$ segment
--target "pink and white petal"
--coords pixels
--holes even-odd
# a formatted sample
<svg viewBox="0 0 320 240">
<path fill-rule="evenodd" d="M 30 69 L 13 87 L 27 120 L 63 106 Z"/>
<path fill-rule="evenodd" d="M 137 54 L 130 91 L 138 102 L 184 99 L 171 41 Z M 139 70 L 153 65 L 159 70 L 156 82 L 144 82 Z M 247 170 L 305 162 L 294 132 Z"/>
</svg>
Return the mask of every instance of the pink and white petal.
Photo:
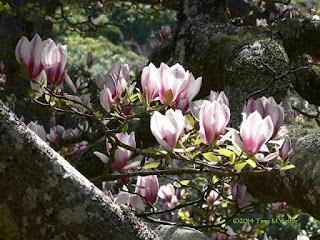
<svg viewBox="0 0 320 240">
<path fill-rule="evenodd" d="M 144 212 L 145 210 L 145 206 L 143 201 L 141 197 L 135 194 L 130 194 L 129 200 L 131 205 L 133 209 L 140 212 Z"/>
<path fill-rule="evenodd" d="M 123 166 L 123 170 L 128 170 L 132 168 L 135 168 L 141 166 L 141 161 L 135 161 L 129 164 L 124 167 Z"/>
<path fill-rule="evenodd" d="M 126 204 L 129 199 L 130 195 L 129 193 L 125 192 L 120 191 L 115 200 L 116 203 L 121 204 Z"/>
<path fill-rule="evenodd" d="M 104 164 L 108 164 L 107 163 L 109 159 L 106 155 L 97 151 L 93 152 L 93 154 L 95 154 Z"/>
</svg>

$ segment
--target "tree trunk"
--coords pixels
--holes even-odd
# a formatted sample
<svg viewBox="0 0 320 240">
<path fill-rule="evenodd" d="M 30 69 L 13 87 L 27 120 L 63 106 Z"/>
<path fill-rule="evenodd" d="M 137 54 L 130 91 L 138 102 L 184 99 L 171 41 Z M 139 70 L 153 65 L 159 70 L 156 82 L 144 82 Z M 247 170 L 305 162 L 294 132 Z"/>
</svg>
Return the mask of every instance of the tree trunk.
<svg viewBox="0 0 320 240">
<path fill-rule="evenodd" d="M 154 232 L 150 230 L 129 211 L 122 209 L 78 172 L 67 162 L 16 118 L 1 102 L 0 105 L 0 150 L 1 154 L 0 165 L 0 190 L 1 194 L 0 203 L 0 236 L 5 240 L 26 239 L 114 239 L 120 240 L 133 239 L 160 239 Z"/>
<path fill-rule="evenodd" d="M 240 125 L 242 107 L 246 100 L 263 96 L 273 96 L 278 102 L 282 101 L 286 114 L 286 123 L 292 122 L 292 111 L 289 99 L 290 82 L 294 76 L 290 72 L 290 63 L 296 56 L 306 53 L 319 57 L 319 40 L 316 44 L 315 39 L 320 39 L 320 25 L 319 21 L 287 19 L 283 21 L 279 21 L 271 31 L 262 27 L 240 27 L 232 25 L 227 22 L 223 22 L 224 14 L 216 10 L 223 5 L 223 1 L 213 0 L 209 1 L 195 0 L 181 1 L 176 35 L 175 50 L 173 56 L 173 62 L 178 62 L 191 71 L 196 77 L 203 76 L 203 83 L 199 96 L 203 97 L 209 95 L 209 89 L 218 90 L 224 90 L 230 101 L 231 117 L 231 126 L 236 127 Z M 260 200 L 270 202 L 285 201 L 304 210 L 320 220 L 319 204 L 320 194 L 319 188 L 320 180 L 318 159 L 319 155 L 320 135 L 318 130 L 304 130 L 295 125 L 289 127 L 289 134 L 292 138 L 294 151 L 291 162 L 297 166 L 293 170 L 260 176 L 245 176 L 241 180 L 249 186 L 249 191 L 255 194 Z M 209 7 L 202 9 L 193 6 L 200 6 L 205 2 Z"/>
</svg>

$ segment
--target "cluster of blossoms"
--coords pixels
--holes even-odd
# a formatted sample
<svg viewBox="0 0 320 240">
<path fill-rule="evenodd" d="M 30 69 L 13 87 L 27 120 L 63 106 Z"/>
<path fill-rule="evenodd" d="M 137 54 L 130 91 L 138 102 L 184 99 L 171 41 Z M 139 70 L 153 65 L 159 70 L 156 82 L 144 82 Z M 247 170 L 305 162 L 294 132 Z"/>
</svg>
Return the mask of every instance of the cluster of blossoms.
<svg viewBox="0 0 320 240">
<path fill-rule="evenodd" d="M 76 93 L 76 88 L 65 70 L 65 67 L 67 59 L 67 46 L 59 44 L 57 46 L 52 39 L 42 40 L 37 33 L 30 42 L 26 37 L 22 37 L 18 43 L 16 47 L 15 54 L 17 60 L 23 67 L 23 71 L 28 78 L 32 80 L 31 82 L 31 88 L 38 91 L 37 96 L 39 97 L 43 94 L 40 85 L 41 80 L 45 79 L 53 86 L 57 86 L 61 84 L 65 81 L 72 90 Z"/>
<path fill-rule="evenodd" d="M 48 143 L 52 143 L 57 145 L 61 143 L 61 141 L 70 139 L 74 138 L 78 136 L 79 132 L 77 128 L 73 129 L 66 129 L 62 126 L 61 125 L 57 125 L 51 128 L 50 127 L 50 132 L 51 133 L 47 134 L 43 126 L 39 124 L 32 121 L 26 126 L 35 133 L 44 141 Z M 72 145 L 65 149 L 65 153 L 66 152 L 76 153 L 81 151 L 87 147 L 88 142 L 86 141 L 82 141 L 82 142 L 75 144 Z"/>
<path fill-rule="evenodd" d="M 159 34 L 162 42 L 163 41 L 164 42 L 168 40 L 170 36 L 171 32 L 171 30 L 170 26 L 161 26 L 161 30 L 160 28 Z M 160 47 L 161 43 L 158 39 L 156 39 L 152 41 L 151 44 L 152 49 L 155 50 Z"/>
<path fill-rule="evenodd" d="M 224 92 L 210 92 L 210 96 L 205 100 L 193 101 L 200 90 L 202 82 L 202 77 L 195 78 L 192 73 L 185 69 L 178 63 L 170 67 L 164 63 L 157 67 L 152 62 L 143 69 L 141 77 L 141 89 L 137 89 L 135 83 L 130 85 L 130 73 L 128 65 L 113 66 L 105 76 L 98 75 L 94 78 L 100 93 L 100 103 L 104 110 L 115 119 L 119 116 L 126 121 L 127 116 L 133 119 L 135 115 L 131 113 L 135 100 L 139 99 L 141 103 L 138 108 L 145 105 L 151 115 L 150 122 L 150 131 L 163 150 L 157 152 L 162 154 L 161 163 L 156 167 L 163 168 L 170 166 L 168 162 L 176 157 L 182 157 L 195 165 L 203 163 L 205 168 L 212 166 L 219 167 L 238 172 L 249 162 L 251 167 L 256 167 L 256 162 L 260 162 L 259 167 L 267 167 L 270 161 L 277 159 L 284 164 L 292 151 L 290 139 L 282 126 L 284 119 L 283 107 L 275 101 L 273 97 L 264 97 L 254 100 L 249 100 L 242 110 L 242 121 L 238 130 L 226 127 L 230 120 L 229 100 Z M 46 90 L 41 83 L 45 79 L 51 86 L 51 91 L 59 86 L 61 96 L 65 96 L 72 102 L 67 105 L 76 112 L 84 113 L 88 109 L 92 110 L 92 105 L 87 84 L 78 80 L 75 87 L 65 70 L 67 55 L 66 46 L 57 45 L 50 39 L 43 41 L 36 35 L 30 42 L 24 36 L 19 42 L 16 49 L 16 58 L 22 64 L 24 73 L 31 81 L 31 87 L 38 91 L 35 97 L 40 97 Z M 175 209 L 186 199 L 187 195 L 185 188 L 169 184 L 160 186 L 157 175 L 137 176 L 134 192 L 130 192 L 126 184 L 132 182 L 129 178 L 123 180 L 124 185 L 120 191 L 115 197 L 115 201 L 120 204 L 126 204 L 140 213 L 153 208 L 160 198 L 166 203 L 169 209 Z M 135 152 L 137 146 L 135 132 L 128 133 L 127 128 L 123 128 L 121 133 L 112 133 L 106 137 L 106 152 L 93 152 L 97 157 L 113 171 L 124 173 L 131 169 L 144 166 L 145 161 L 135 160 L 130 162 Z M 52 127 L 48 135 L 42 126 L 30 121 L 28 127 L 44 140 L 54 144 L 60 144 L 79 135 L 78 129 L 67 129 L 59 125 Z M 247 186 L 243 184 L 235 183 L 230 190 L 226 190 L 229 200 L 241 210 L 246 208 L 256 201 L 248 191 Z M 217 189 L 204 187 L 202 201 L 209 211 L 214 210 L 223 198 Z M 227 239 L 235 234 L 231 227 L 227 227 L 228 231 L 224 233 L 215 233 L 211 239 Z M 65 149 L 65 152 L 79 152 L 87 146 L 87 142 L 80 142 Z M 81 91 L 82 96 L 66 95 L 63 91 L 63 82 L 67 83 L 74 92 Z M 167 40 L 170 34 L 170 28 L 163 26 L 160 34 L 163 41 Z M 233 160 L 223 154 L 213 155 L 223 149 L 236 156 Z M 286 203 L 276 203 L 272 206 L 278 211 L 283 211 Z M 93 56 L 90 52 L 87 57 L 87 65 L 89 69 L 94 62 Z M 233 165 L 240 162 L 245 164 L 240 168 L 233 169 Z M 212 161 L 208 159 L 205 154 L 212 154 L 216 160 Z M 251 232 L 251 226 L 245 226 L 242 231 Z M 103 125 L 107 124 L 103 118 L 99 117 Z M 187 123 L 187 117 L 193 124 Z"/>
</svg>

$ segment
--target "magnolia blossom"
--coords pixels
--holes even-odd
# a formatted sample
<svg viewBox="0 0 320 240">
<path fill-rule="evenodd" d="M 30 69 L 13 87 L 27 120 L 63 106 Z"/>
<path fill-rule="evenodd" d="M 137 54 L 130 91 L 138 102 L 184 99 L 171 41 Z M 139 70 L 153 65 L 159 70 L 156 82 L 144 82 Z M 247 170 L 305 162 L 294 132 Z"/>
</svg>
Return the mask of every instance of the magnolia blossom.
<svg viewBox="0 0 320 240">
<path fill-rule="evenodd" d="M 58 85 L 65 79 L 66 81 L 70 79 L 68 75 L 65 71 L 64 69 L 66 64 L 67 58 L 67 47 L 66 45 L 62 45 L 60 44 L 56 45 L 53 40 L 49 38 L 46 43 L 46 45 L 43 51 L 42 56 L 42 63 L 46 72 L 48 82 L 49 82 L 53 84 Z"/>
<path fill-rule="evenodd" d="M 225 104 L 221 104 L 215 101 L 212 102 L 205 100 L 200 109 L 199 118 L 200 116 L 200 137 L 202 140 L 204 144 L 208 145 L 213 144 L 217 141 L 224 130 L 230 119 L 230 112 L 229 108 Z"/>
<path fill-rule="evenodd" d="M 206 200 L 207 201 L 207 205 L 210 207 L 211 207 L 215 204 L 214 203 L 216 200 L 219 194 L 215 191 L 213 190 L 212 189 L 209 195 Z"/>
<path fill-rule="evenodd" d="M 179 203 L 181 199 L 184 195 L 185 193 L 185 189 L 177 188 L 175 191 L 175 187 L 171 184 L 166 184 L 168 185 L 161 186 L 158 192 L 158 196 L 166 202 L 171 209 L 176 207 Z"/>
<path fill-rule="evenodd" d="M 100 101 L 101 105 L 105 108 L 105 110 L 109 112 L 114 104 L 121 102 L 123 98 L 123 94 L 125 93 L 127 85 L 127 83 L 130 79 L 129 68 L 127 64 L 123 65 L 117 66 L 113 66 L 112 68 L 106 76 L 106 80 L 102 83 L 104 86 L 104 88 L 100 94 Z M 101 81 L 101 77 L 97 77 L 98 81 Z M 97 83 L 98 87 L 102 87 L 98 85 L 102 84 L 101 83 Z"/>
<path fill-rule="evenodd" d="M 26 126 L 41 138 L 41 139 L 45 141 L 46 139 L 46 134 L 45 130 L 43 126 L 33 122 L 32 120 L 31 122 Z"/>
<path fill-rule="evenodd" d="M 152 41 L 150 45 L 151 45 L 151 46 L 154 51 L 158 48 L 159 48 L 160 44 L 161 44 L 159 40 L 155 39 L 157 40 Z"/>
<path fill-rule="evenodd" d="M 168 39 L 170 35 L 171 31 L 170 26 L 161 26 L 161 29 L 159 33 L 162 40 L 164 41 Z"/>
<path fill-rule="evenodd" d="M 284 113 L 283 109 L 281 105 L 277 104 L 273 97 L 269 97 L 268 99 L 264 98 L 263 99 L 265 111 L 265 116 L 270 116 L 274 127 L 272 138 L 275 137 L 278 132 L 279 132 L 280 128 L 284 121 Z"/>
<path fill-rule="evenodd" d="M 228 235 L 227 235 L 223 233 L 215 232 L 217 233 L 212 234 L 212 235 L 211 239 L 214 240 L 229 240 L 229 239 Z"/>
<path fill-rule="evenodd" d="M 256 26 L 264 26 L 268 25 L 267 20 L 264 18 L 260 19 L 256 19 Z"/>
<path fill-rule="evenodd" d="M 169 105 L 174 102 L 177 98 L 179 94 L 185 90 L 188 82 L 186 78 L 186 72 L 183 67 L 179 64 L 178 63 L 173 66 L 169 68 L 165 63 L 161 63 L 159 70 L 159 79 L 157 82 L 159 90 L 159 94 L 161 103 Z"/>
<path fill-rule="evenodd" d="M 175 193 L 175 189 L 173 185 L 171 184 L 166 184 L 168 185 L 161 186 L 158 192 L 158 196 L 166 202 L 171 202 L 172 198 Z"/>
<path fill-rule="evenodd" d="M 271 24 L 275 22 L 275 16 L 273 12 L 271 12 L 269 18 L 268 22 L 270 23 L 268 24 Z"/>
<path fill-rule="evenodd" d="M 278 203 L 273 203 L 272 205 L 275 210 L 280 212 L 285 210 L 286 208 L 286 202 L 276 202 Z"/>
<path fill-rule="evenodd" d="M 298 235 L 297 238 L 297 240 L 309 240 L 310 238 L 308 236 L 302 235 Z"/>
<path fill-rule="evenodd" d="M 86 148 L 87 148 L 88 144 L 88 142 L 86 141 L 82 141 L 82 142 L 74 144 L 72 146 L 65 149 L 65 152 L 67 153 L 71 152 L 69 153 L 78 153 L 80 152 Z"/>
<path fill-rule="evenodd" d="M 247 190 L 247 186 L 243 184 L 237 184 L 237 183 L 233 186 L 232 190 L 232 194 L 233 198 L 237 203 L 239 207 L 239 208 L 243 208 L 249 206 L 253 201 L 253 197 Z"/>
<path fill-rule="evenodd" d="M 124 204 L 131 207 L 135 210 L 139 212 L 144 212 L 145 210 L 145 205 L 142 198 L 138 195 L 136 194 L 132 194 L 128 193 L 128 189 L 125 187 L 122 189 L 125 191 L 120 191 L 115 200 L 116 203 L 120 204 Z"/>
<path fill-rule="evenodd" d="M 225 95 L 224 91 L 219 92 L 213 91 L 211 90 L 210 92 L 209 101 L 212 101 L 210 102 L 216 101 L 221 104 L 225 104 L 225 105 L 229 106 L 229 101 L 226 95 Z"/>
<path fill-rule="evenodd" d="M 156 66 L 152 63 L 150 63 L 149 66 L 143 68 L 142 74 L 141 77 L 141 84 L 143 92 L 143 95 L 146 100 L 147 97 L 149 101 L 150 101 L 156 98 L 159 94 L 159 90 L 157 82 L 158 81 L 159 73 L 159 69 L 155 67 Z"/>
<path fill-rule="evenodd" d="M 273 126 L 270 115 L 265 118 L 263 120 L 261 116 L 256 110 L 255 112 L 250 114 L 248 118 L 246 118 L 245 114 L 242 122 L 240 128 L 240 138 L 238 134 L 235 135 L 235 140 L 236 144 L 240 147 L 242 151 L 246 152 L 249 155 L 254 155 L 258 153 L 263 145 L 271 138 L 273 131 Z"/>
<path fill-rule="evenodd" d="M 221 104 L 226 104 L 224 105 L 229 106 L 229 101 L 227 97 L 223 91 L 219 92 L 213 91 L 211 90 L 210 92 L 209 101 L 213 102 L 215 101 Z M 199 115 L 202 104 L 203 106 L 204 100 L 196 100 L 198 101 L 190 102 L 190 109 L 193 116 L 198 122 L 200 121 L 200 117 Z"/>
<path fill-rule="evenodd" d="M 112 165 L 111 164 L 112 169 L 117 170 L 127 170 L 131 168 L 136 167 L 140 165 L 140 161 L 136 161 L 128 165 L 127 164 L 128 160 L 130 159 L 133 154 L 133 152 L 122 147 L 118 147 L 115 151 L 114 159 Z M 132 132 L 129 136 L 128 133 L 119 133 L 115 135 L 118 139 L 118 140 L 127 145 L 132 147 L 136 147 L 135 136 L 134 132 Z M 105 164 L 109 161 L 109 157 L 102 153 L 96 151 L 96 152 L 93 153 Z M 111 150 L 111 145 L 107 137 L 106 142 L 106 149 L 108 153 L 109 155 Z"/>
<path fill-rule="evenodd" d="M 184 113 L 189 111 L 189 104 L 194 98 L 198 93 L 200 90 L 200 89 L 202 82 L 202 77 L 200 77 L 195 80 L 194 76 L 188 71 L 186 71 L 187 86 L 186 89 L 181 92 L 177 97 L 175 103 L 176 108 L 181 109 Z"/>
<path fill-rule="evenodd" d="M 69 128 L 71 129 L 65 129 L 67 130 L 63 131 L 62 135 L 62 139 L 70 139 L 76 137 L 79 133 L 78 129 L 77 128 L 73 129 Z"/>
<path fill-rule="evenodd" d="M 268 116 L 270 116 L 274 127 L 272 138 L 275 137 L 278 132 L 279 132 L 280 128 L 283 123 L 284 119 L 284 112 L 282 107 L 281 104 L 277 104 L 273 97 L 269 97 L 269 98 L 262 97 L 262 98 L 256 100 L 252 100 L 252 99 L 248 101 L 247 105 L 244 106 L 243 111 L 247 116 L 251 113 L 258 111 L 262 118 L 264 118 Z"/>
<path fill-rule="evenodd" d="M 62 135 L 65 130 L 65 128 L 64 127 L 60 125 L 57 125 L 53 127 L 50 130 L 50 134 L 47 134 L 47 139 L 51 142 L 57 144 L 59 144 L 62 138 Z"/>
<path fill-rule="evenodd" d="M 4 85 L 3 84 L 7 83 L 6 82 L 6 75 L 4 74 L 0 74 L 0 87 Z"/>
<path fill-rule="evenodd" d="M 265 232 L 262 240 L 269 240 L 269 239 L 266 233 Z"/>
<path fill-rule="evenodd" d="M 25 37 L 23 36 L 18 43 L 15 50 L 15 54 L 17 61 L 21 64 L 22 64 L 26 65 L 29 71 L 29 76 L 33 77 L 31 78 L 36 78 L 41 72 L 44 68 L 41 61 L 41 57 L 44 49 L 46 45 L 46 41 L 42 41 L 42 40 L 38 34 L 35 34 L 35 35 L 31 41 L 31 42 Z"/>
<path fill-rule="evenodd" d="M 151 204 L 155 204 L 157 202 L 158 196 L 159 184 L 158 180 L 157 175 L 149 175 L 151 176 L 146 176 L 144 177 L 138 176 L 137 181 L 136 193 L 141 193 L 141 195 L 147 199 Z"/>
<path fill-rule="evenodd" d="M 73 105 L 78 111 L 83 112 L 88 109 L 86 108 L 87 106 L 90 110 L 92 106 L 91 101 L 90 94 L 84 94 L 79 97 L 79 96 L 72 95 L 68 95 L 68 98 L 75 101 L 80 102 L 78 103 L 74 103 Z M 78 104 L 81 103 L 83 104 Z"/>
<path fill-rule="evenodd" d="M 251 225 L 249 223 L 245 223 L 242 227 L 242 231 L 245 232 L 250 232 L 252 229 Z"/>
<path fill-rule="evenodd" d="M 286 137 L 282 146 L 279 150 L 279 157 L 283 160 L 285 161 L 291 153 L 293 150 L 291 146 L 291 141 L 289 137 Z"/>
<path fill-rule="evenodd" d="M 150 128 L 152 133 L 158 142 L 160 144 L 167 150 L 171 150 L 176 147 L 177 143 L 181 138 L 184 131 L 184 117 L 181 110 L 174 110 L 170 109 L 166 111 L 165 116 L 158 112 L 156 110 L 151 118 L 150 124 Z"/>
<path fill-rule="evenodd" d="M 252 113 L 256 111 L 264 118 L 265 116 L 265 110 L 264 105 L 263 98 L 260 98 L 255 100 L 251 99 L 247 102 L 243 108 L 242 113 L 245 113 L 247 117 L 250 113 Z"/>
</svg>

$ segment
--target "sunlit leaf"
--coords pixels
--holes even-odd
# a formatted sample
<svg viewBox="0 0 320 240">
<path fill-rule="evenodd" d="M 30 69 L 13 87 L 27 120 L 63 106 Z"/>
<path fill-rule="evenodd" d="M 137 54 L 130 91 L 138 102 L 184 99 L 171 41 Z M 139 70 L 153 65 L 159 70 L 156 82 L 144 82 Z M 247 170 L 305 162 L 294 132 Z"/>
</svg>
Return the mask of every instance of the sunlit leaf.
<svg viewBox="0 0 320 240">
<path fill-rule="evenodd" d="M 288 165 L 287 165 L 281 168 L 280 170 L 288 170 L 296 167 L 294 166 L 296 165 L 290 164 Z"/>
<path fill-rule="evenodd" d="M 219 162 L 220 159 L 218 157 L 211 153 L 204 153 L 202 154 L 205 158 L 206 159 L 212 162 Z"/>
<path fill-rule="evenodd" d="M 250 159 L 246 160 L 247 163 L 254 168 L 256 167 L 256 162 L 254 160 Z"/>
<path fill-rule="evenodd" d="M 239 162 L 235 163 L 235 169 L 241 171 L 247 164 L 247 162 Z"/>
<path fill-rule="evenodd" d="M 160 162 L 152 162 L 154 163 L 149 163 L 144 166 L 143 165 L 143 169 L 147 169 L 156 168 L 160 165 Z"/>
</svg>

